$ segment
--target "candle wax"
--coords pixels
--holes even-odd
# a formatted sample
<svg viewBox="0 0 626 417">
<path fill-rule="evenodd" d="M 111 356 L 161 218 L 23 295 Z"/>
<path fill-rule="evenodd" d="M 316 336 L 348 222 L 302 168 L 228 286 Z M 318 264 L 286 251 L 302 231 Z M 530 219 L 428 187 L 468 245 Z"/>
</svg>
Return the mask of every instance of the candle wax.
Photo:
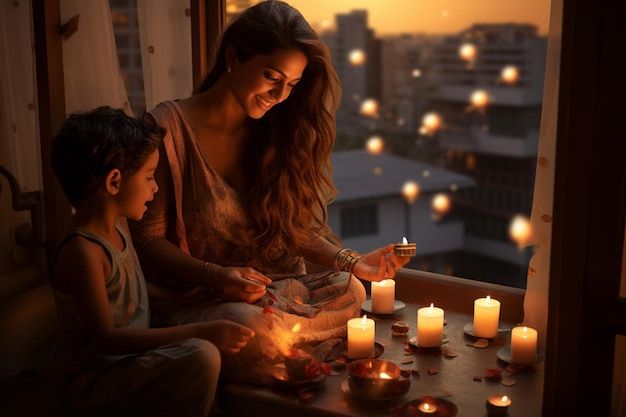
<svg viewBox="0 0 626 417">
<path fill-rule="evenodd" d="M 536 361 L 537 355 L 537 331 L 532 328 L 524 326 L 520 326 L 512 329 L 511 336 L 511 362 L 515 364 L 526 365 L 532 364 Z"/>
<path fill-rule="evenodd" d="M 494 338 L 497 336 L 499 323 L 500 311 L 500 302 L 487 296 L 486 298 L 481 298 L 474 300 L 473 330 L 474 336 L 484 338 Z"/>
<path fill-rule="evenodd" d="M 375 337 L 375 325 L 374 321 L 363 316 L 363 318 L 358 318 L 350 319 L 347 324 L 348 329 L 347 333 L 348 337 L 347 357 L 350 359 L 356 359 L 372 357 L 374 356 Z"/>
<path fill-rule="evenodd" d="M 420 308 L 417 313 L 417 337 L 418 345 L 424 347 L 433 347 L 440 346 L 443 341 L 443 332 L 444 310 L 440 308 L 434 307 L 432 303 L 430 307 Z"/>
<path fill-rule="evenodd" d="M 386 314 L 393 313 L 395 300 L 395 281 L 392 279 L 387 279 L 380 282 L 371 282 L 371 291 L 372 311 L 373 313 Z"/>
</svg>

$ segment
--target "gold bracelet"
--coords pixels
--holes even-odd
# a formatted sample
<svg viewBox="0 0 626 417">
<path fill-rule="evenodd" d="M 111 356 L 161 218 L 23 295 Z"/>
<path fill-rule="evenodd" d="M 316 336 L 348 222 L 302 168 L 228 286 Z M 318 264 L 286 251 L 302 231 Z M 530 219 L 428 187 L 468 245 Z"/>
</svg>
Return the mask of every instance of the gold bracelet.
<svg viewBox="0 0 626 417">
<path fill-rule="evenodd" d="M 215 264 L 207 261 L 205 261 L 203 265 L 204 271 L 205 269 L 207 283 L 206 287 L 210 289 L 208 290 L 214 291 L 212 278 L 211 273 Z"/>
<path fill-rule="evenodd" d="M 339 271 L 344 271 L 348 272 L 352 274 L 356 262 L 360 259 L 360 255 L 356 252 L 350 249 L 346 248 L 339 251 L 335 257 L 333 264 L 334 270 Z"/>
</svg>

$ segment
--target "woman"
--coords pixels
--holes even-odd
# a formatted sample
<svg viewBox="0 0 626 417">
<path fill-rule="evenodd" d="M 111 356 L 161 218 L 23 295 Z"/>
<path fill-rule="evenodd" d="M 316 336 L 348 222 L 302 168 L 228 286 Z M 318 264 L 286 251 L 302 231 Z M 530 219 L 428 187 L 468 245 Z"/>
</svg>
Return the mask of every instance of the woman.
<svg viewBox="0 0 626 417">
<path fill-rule="evenodd" d="M 256 335 L 235 359 L 224 355 L 222 376 L 227 379 L 266 383 L 275 379 L 275 366 L 296 342 L 317 342 L 345 334 L 347 319 L 360 315 L 360 306 L 366 295 L 362 283 L 351 275 L 374 282 L 393 276 L 409 259 L 394 255 L 392 244 L 362 256 L 341 247 L 327 225 L 326 206 L 336 193 L 331 176 L 331 156 L 335 133 L 335 113 L 340 97 L 340 83 L 332 67 L 327 47 L 298 11 L 282 1 L 265 1 L 248 9 L 230 23 L 220 38 L 212 69 L 190 98 L 158 104 L 151 113 L 167 131 L 156 175 L 160 188 L 142 221 L 133 225 L 133 235 L 148 279 L 185 292 L 173 301 L 154 302 L 154 309 L 165 326 L 227 317 L 255 330 Z M 319 272 L 310 273 L 314 264 Z"/>
</svg>

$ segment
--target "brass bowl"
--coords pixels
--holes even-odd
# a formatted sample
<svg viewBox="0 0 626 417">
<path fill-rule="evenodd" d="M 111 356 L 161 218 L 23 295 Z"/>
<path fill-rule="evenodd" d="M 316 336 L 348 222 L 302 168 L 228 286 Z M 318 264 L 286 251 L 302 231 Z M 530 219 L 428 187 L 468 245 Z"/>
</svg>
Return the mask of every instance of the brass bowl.
<svg viewBox="0 0 626 417">
<path fill-rule="evenodd" d="M 393 397 L 404 394 L 407 390 L 407 386 L 411 382 L 407 379 L 401 378 L 401 368 L 393 362 L 380 359 L 362 359 L 351 362 L 348 366 L 348 385 L 351 393 L 359 397 L 370 398 L 374 400 L 379 399 Z"/>
</svg>

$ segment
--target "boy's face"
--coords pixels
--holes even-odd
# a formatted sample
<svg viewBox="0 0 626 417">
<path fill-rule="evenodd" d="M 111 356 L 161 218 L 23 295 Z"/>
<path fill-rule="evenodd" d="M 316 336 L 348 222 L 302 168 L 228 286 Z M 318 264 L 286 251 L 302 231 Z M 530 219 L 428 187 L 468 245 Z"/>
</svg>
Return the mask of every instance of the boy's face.
<svg viewBox="0 0 626 417">
<path fill-rule="evenodd" d="M 159 158 L 158 150 L 151 154 L 147 159 L 143 166 L 133 175 L 123 180 L 118 196 L 118 200 L 120 205 L 121 215 L 133 220 L 141 220 L 147 208 L 145 203 L 152 200 L 154 195 L 159 189 L 154 177 L 155 172 Z"/>
</svg>

